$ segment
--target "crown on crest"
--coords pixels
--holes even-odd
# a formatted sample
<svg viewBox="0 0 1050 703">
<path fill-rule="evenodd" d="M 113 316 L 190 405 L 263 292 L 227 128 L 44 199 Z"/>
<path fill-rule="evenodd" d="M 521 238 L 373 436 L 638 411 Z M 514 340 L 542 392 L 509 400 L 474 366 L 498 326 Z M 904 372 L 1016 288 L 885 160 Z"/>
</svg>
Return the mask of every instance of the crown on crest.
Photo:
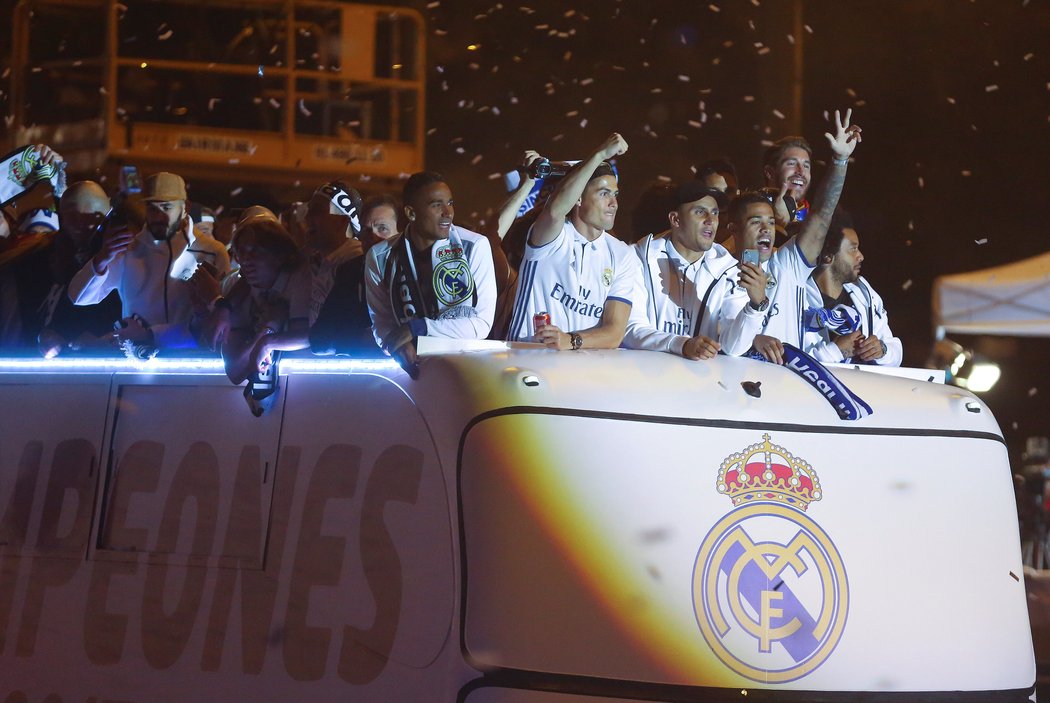
<svg viewBox="0 0 1050 703">
<path fill-rule="evenodd" d="M 745 449 L 726 458 L 720 466 L 716 488 L 718 492 L 728 495 L 736 506 L 751 502 L 766 501 L 782 503 L 805 511 L 809 503 L 821 499 L 820 481 L 811 467 L 805 460 L 798 459 L 784 448 L 770 443 L 770 435 L 764 433 L 763 442 L 751 445 Z"/>
</svg>

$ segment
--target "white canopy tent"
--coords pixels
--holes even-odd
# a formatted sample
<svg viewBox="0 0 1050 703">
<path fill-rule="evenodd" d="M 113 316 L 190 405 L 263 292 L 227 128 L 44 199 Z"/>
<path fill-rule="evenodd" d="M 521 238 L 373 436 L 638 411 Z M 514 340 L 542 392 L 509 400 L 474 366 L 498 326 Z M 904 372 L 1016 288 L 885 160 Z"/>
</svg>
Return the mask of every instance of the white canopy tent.
<svg viewBox="0 0 1050 703">
<path fill-rule="evenodd" d="M 1050 252 L 1024 260 L 977 271 L 939 277 L 935 280 L 932 297 L 933 320 L 938 340 L 947 333 L 1045 337 L 1050 337 Z"/>
</svg>

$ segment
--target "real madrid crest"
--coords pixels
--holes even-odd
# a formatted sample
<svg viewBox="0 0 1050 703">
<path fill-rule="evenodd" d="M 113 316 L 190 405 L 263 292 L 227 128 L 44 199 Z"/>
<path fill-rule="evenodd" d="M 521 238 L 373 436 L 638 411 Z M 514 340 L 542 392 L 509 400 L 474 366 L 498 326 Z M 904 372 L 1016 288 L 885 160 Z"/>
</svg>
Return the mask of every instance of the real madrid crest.
<svg viewBox="0 0 1050 703">
<path fill-rule="evenodd" d="M 766 683 L 783 683 L 805 677 L 828 659 L 841 637 L 847 620 L 849 593 L 844 565 L 838 551 L 824 530 L 805 513 L 810 504 L 822 498 L 820 483 L 811 465 L 771 442 L 767 433 L 762 441 L 726 458 L 720 466 L 716 489 L 730 498 L 735 508 L 717 522 L 704 540 L 695 562 L 692 587 L 695 616 L 704 639 L 722 663 L 745 678 Z"/>
<path fill-rule="evenodd" d="M 613 272 L 612 268 L 607 267 L 603 269 L 602 276 L 602 280 L 605 287 L 610 287 L 613 279 Z"/>
</svg>

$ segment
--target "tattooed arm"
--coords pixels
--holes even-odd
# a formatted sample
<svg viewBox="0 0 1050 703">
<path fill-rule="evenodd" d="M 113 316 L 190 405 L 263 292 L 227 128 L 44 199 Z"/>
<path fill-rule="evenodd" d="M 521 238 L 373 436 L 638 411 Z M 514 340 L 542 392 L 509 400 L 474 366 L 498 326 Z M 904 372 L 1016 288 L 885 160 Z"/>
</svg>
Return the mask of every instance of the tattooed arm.
<svg viewBox="0 0 1050 703">
<path fill-rule="evenodd" d="M 846 111 L 845 121 L 841 119 L 839 111 L 835 110 L 836 134 L 824 133 L 831 147 L 833 157 L 829 171 L 823 180 L 814 201 L 813 209 L 807 218 L 798 239 L 798 247 L 812 266 L 817 263 L 832 216 L 838 204 L 844 185 L 849 158 L 856 146 L 861 140 L 861 127 L 850 124 L 851 110 Z"/>
</svg>

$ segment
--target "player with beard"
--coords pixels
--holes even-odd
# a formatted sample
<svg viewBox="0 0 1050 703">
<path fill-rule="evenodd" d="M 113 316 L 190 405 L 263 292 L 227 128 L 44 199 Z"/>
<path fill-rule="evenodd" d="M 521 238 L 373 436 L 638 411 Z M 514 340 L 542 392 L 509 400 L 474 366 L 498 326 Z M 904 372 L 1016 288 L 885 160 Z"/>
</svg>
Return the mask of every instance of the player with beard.
<svg viewBox="0 0 1050 703">
<path fill-rule="evenodd" d="M 768 274 L 767 295 L 755 311 L 763 314 L 759 333 L 754 336 L 752 349 L 767 360 L 780 364 L 784 363 L 784 343 L 801 348 L 803 340 L 802 315 L 805 305 L 805 288 L 822 250 L 829 225 L 844 186 L 849 159 L 861 138 L 861 128 L 850 124 L 851 110 L 847 110 L 844 121 L 835 111 L 836 134 L 825 133 L 834 156 L 815 200 L 815 207 L 805 222 L 800 224 L 801 231 L 774 253 L 773 246 L 776 223 L 773 207 L 763 192 L 745 192 L 735 197 L 730 207 L 729 230 L 734 240 L 734 249 L 742 258 L 745 250 L 757 250 L 762 268 Z"/>
<path fill-rule="evenodd" d="M 792 222 L 801 222 L 805 220 L 810 210 L 810 204 L 806 199 L 812 176 L 812 148 L 802 136 L 788 136 L 780 139 L 765 151 L 763 171 L 767 187 L 778 190 L 780 194 L 774 204 L 777 225 L 782 229 Z M 784 194 L 793 198 L 795 205 L 795 212 L 793 217 L 784 202 Z"/>
<path fill-rule="evenodd" d="M 849 214 L 839 207 L 833 219 L 821 253 L 820 264 L 813 274 L 807 286 L 807 323 L 805 351 L 819 361 L 835 363 L 867 363 L 885 366 L 900 366 L 902 359 L 902 341 L 892 334 L 882 299 L 860 272 L 864 257 L 860 249 L 859 238 Z M 860 326 L 852 332 L 841 325 L 849 318 Z"/>
<path fill-rule="evenodd" d="M 182 178 L 174 173 L 160 172 L 145 179 L 141 197 L 147 208 L 145 225 L 137 234 L 124 226 L 108 226 L 101 249 L 74 275 L 69 285 L 69 297 L 76 305 L 91 305 L 99 302 L 115 289 L 121 299 L 124 327 L 115 335 L 119 341 L 127 339 L 137 343 L 151 343 L 160 347 L 187 347 L 197 345 L 188 327 L 194 308 L 189 279 L 199 263 L 211 266 L 219 279 L 228 274 L 230 263 L 225 247 L 213 239 L 195 234 L 186 209 L 186 187 Z"/>
</svg>

